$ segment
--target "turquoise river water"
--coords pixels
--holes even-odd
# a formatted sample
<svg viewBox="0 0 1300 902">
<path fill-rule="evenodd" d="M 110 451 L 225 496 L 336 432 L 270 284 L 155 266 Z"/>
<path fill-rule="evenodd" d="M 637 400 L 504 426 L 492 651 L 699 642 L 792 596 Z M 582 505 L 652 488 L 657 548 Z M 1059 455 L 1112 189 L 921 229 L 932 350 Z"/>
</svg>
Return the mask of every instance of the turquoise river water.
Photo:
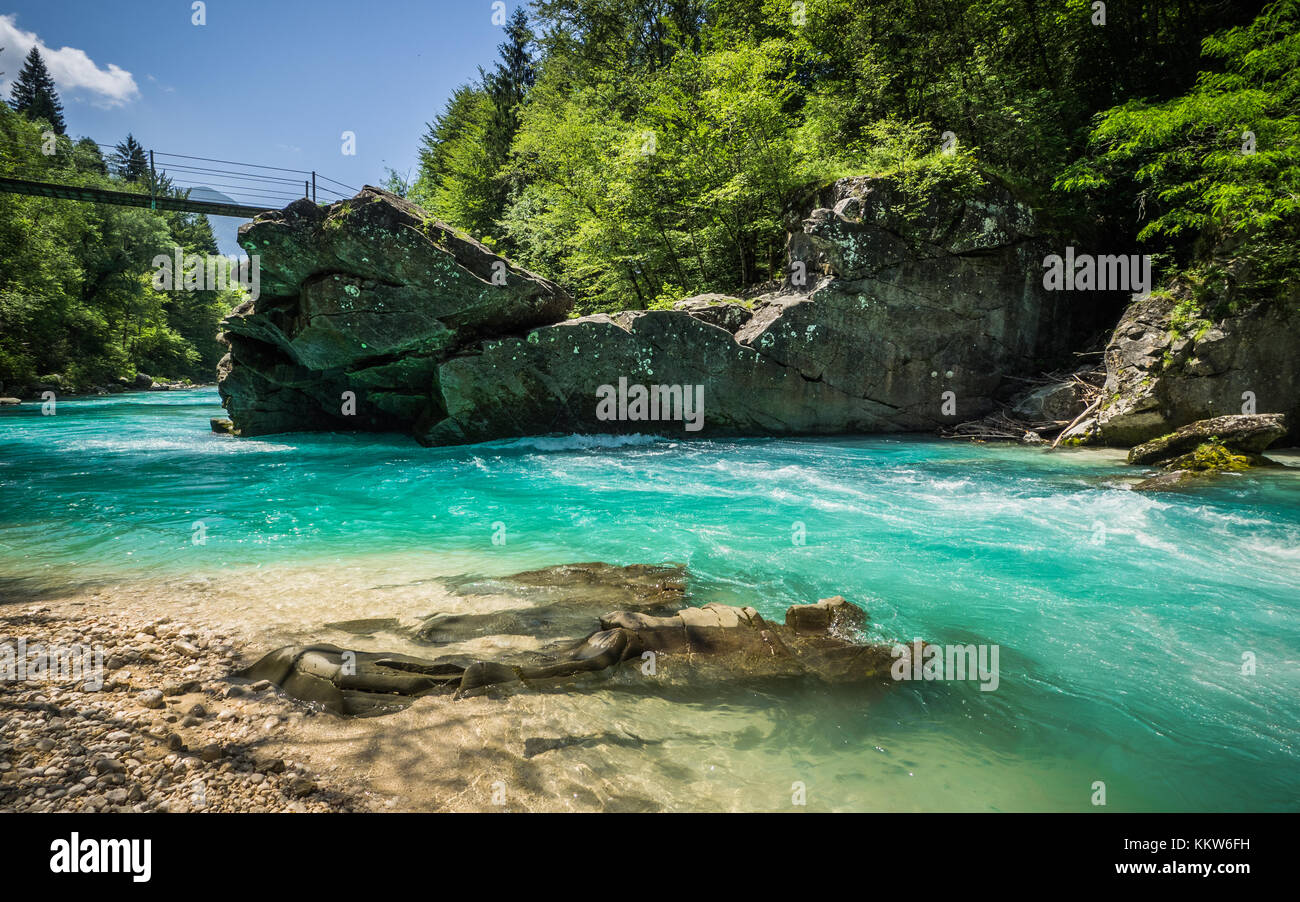
<svg viewBox="0 0 1300 902">
<path fill-rule="evenodd" d="M 420 617 L 428 597 L 396 592 L 369 603 L 363 590 L 459 574 L 499 575 L 566 562 L 686 563 L 694 600 L 747 604 L 778 619 L 788 605 L 839 594 L 866 608 L 879 638 L 999 645 L 1000 685 L 988 693 L 971 684 L 902 684 L 868 706 L 839 695 L 792 699 L 763 695 L 710 708 L 707 698 L 668 718 L 611 698 L 602 717 L 658 722 L 663 733 L 654 761 L 619 746 L 620 767 L 649 769 L 631 785 L 670 808 L 769 808 L 801 776 L 827 808 L 1092 810 L 1093 783 L 1104 781 L 1110 810 L 1296 810 L 1300 794 L 1300 456 L 1279 453 L 1287 468 L 1228 478 L 1193 493 L 1135 494 L 1119 451 L 1044 451 L 895 437 L 687 442 L 668 436 L 539 438 L 430 450 L 400 436 L 296 435 L 241 440 L 210 433 L 208 417 L 222 414 L 213 389 L 61 401 L 54 417 L 32 404 L 0 412 L 0 600 L 14 602 L 77 588 L 239 583 L 246 598 L 186 602 L 215 616 L 244 620 L 265 641 L 311 641 L 338 615 Z M 376 718 L 371 730 L 401 730 L 399 718 Z M 709 782 L 719 766 L 732 774 L 725 786 Z"/>
</svg>

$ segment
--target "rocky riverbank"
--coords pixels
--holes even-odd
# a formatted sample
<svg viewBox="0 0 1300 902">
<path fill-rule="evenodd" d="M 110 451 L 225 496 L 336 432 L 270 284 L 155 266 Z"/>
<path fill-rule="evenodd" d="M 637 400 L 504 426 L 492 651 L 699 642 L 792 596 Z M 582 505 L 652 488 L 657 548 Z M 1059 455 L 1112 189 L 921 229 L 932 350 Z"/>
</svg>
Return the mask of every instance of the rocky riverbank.
<svg viewBox="0 0 1300 902">
<path fill-rule="evenodd" d="M 115 612 L 82 613 L 74 606 L 29 605 L 0 615 L 0 670 L 15 665 L 21 649 L 27 671 L 62 659 L 65 669 L 48 679 L 0 681 L 0 811 L 37 812 L 87 811 L 180 812 L 351 811 L 371 808 L 369 800 L 350 787 L 345 776 L 315 773 L 299 762 L 275 755 L 274 747 L 281 734 L 314 714 L 280 696 L 270 682 L 243 684 L 228 679 L 240 656 L 229 635 L 187 626 L 168 617 L 141 620 Z M 86 670 L 67 669 L 69 650 L 79 646 L 101 652 L 83 657 Z"/>
<path fill-rule="evenodd" d="M 272 649 L 255 638 L 250 645 L 215 621 L 138 614 L 151 608 L 176 612 L 177 604 L 146 595 L 129 601 L 123 586 L 11 608 L 0 619 L 0 676 L 0 707 L 0 811 L 186 812 L 417 810 L 481 810 L 499 806 L 497 784 L 510 786 L 511 804 L 544 811 L 580 798 L 579 808 L 646 809 L 645 798 L 631 803 L 611 784 L 608 803 L 593 802 L 594 778 L 574 790 L 571 775 L 549 767 L 554 751 L 585 747 L 634 755 L 666 742 L 702 701 L 739 700 L 759 688 L 796 705 L 827 691 L 859 707 L 893 686 L 891 646 L 866 640 L 867 612 L 839 597 L 789 607 L 783 621 L 763 619 L 753 608 L 717 604 L 690 605 L 684 566 L 567 564 L 502 577 L 448 579 L 434 613 L 409 622 L 388 618 L 296 625 L 291 633 L 303 639 L 350 637 L 346 648 L 324 643 Z M 632 700 L 657 714 L 625 733 L 600 713 Z M 218 587 L 156 586 L 165 595 L 203 594 L 210 609 L 232 610 L 212 598 Z M 94 665 L 78 671 L 67 663 L 78 645 L 100 652 Z M 414 758 L 444 761 L 435 770 L 404 764 Z M 26 673 L 6 672 L 20 658 Z M 400 724 L 422 724 L 411 734 Z"/>
</svg>

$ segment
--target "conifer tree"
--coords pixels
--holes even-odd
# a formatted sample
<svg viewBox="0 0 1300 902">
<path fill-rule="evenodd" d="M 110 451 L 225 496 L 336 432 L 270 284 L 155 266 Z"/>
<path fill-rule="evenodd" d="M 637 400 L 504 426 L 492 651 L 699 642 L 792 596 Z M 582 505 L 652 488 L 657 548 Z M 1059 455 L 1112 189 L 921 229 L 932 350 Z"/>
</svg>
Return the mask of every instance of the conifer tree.
<svg viewBox="0 0 1300 902">
<path fill-rule="evenodd" d="M 37 48 L 33 46 L 24 63 L 23 67 L 13 85 L 10 103 L 14 110 L 34 120 L 42 119 L 49 122 L 57 135 L 64 135 L 66 131 L 62 105 L 58 97 L 55 84 Z"/>
<path fill-rule="evenodd" d="M 485 137 L 489 144 L 489 150 L 493 157 L 503 161 L 507 155 L 518 127 L 519 107 L 536 79 L 533 63 L 529 48 L 533 38 L 523 7 L 517 7 L 506 29 L 507 41 L 498 46 L 500 58 L 493 72 L 483 80 L 494 105 L 494 113 L 489 122 Z"/>
<path fill-rule="evenodd" d="M 508 160 L 512 144 L 519 128 L 519 112 L 528 91 L 535 81 L 534 63 L 529 49 L 533 36 L 522 6 L 516 8 L 506 28 L 507 40 L 498 46 L 500 58 L 494 70 L 482 78 L 483 84 L 491 103 L 491 111 L 484 128 L 483 140 L 486 153 L 486 161 L 495 183 L 489 204 L 491 219 L 498 219 L 508 200 L 509 187 L 502 178 L 502 170 Z"/>
<path fill-rule="evenodd" d="M 144 149 L 130 133 L 124 141 L 116 145 L 112 160 L 114 173 L 125 181 L 132 182 L 138 182 L 147 180 L 149 173 L 148 157 Z"/>
</svg>

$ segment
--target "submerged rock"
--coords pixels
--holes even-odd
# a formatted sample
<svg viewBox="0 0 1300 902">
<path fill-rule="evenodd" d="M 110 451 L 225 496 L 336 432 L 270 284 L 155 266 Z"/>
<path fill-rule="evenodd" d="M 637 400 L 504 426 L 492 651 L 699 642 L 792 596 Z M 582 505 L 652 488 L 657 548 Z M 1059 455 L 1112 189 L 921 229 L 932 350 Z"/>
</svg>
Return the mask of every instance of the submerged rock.
<svg viewBox="0 0 1300 902">
<path fill-rule="evenodd" d="M 1133 491 L 1148 492 L 1170 491 L 1195 488 L 1205 483 L 1205 476 L 1190 470 L 1180 469 L 1158 474 L 1139 481 L 1133 485 Z"/>
<path fill-rule="evenodd" d="M 387 713 L 405 708 L 417 696 L 440 689 L 458 687 L 465 671 L 464 665 L 435 662 L 403 655 L 352 651 L 330 644 L 280 648 L 236 675 L 252 680 L 269 680 L 292 697 L 340 714 L 363 716 Z"/>
<path fill-rule="evenodd" d="M 633 565 L 621 567 L 598 562 L 554 566 L 500 578 L 448 580 L 448 587 L 461 595 L 503 595 L 518 600 L 522 605 L 482 613 L 433 615 L 422 622 L 414 634 L 417 641 L 450 644 L 490 635 L 530 636 L 547 641 L 575 640 L 585 636 L 602 613 L 617 609 L 669 614 L 686 604 L 686 571 L 682 565 Z"/>
<path fill-rule="evenodd" d="M 397 631 L 400 627 L 400 621 L 395 618 L 366 618 L 343 621 L 331 622 L 324 624 L 326 628 L 337 630 L 361 637 L 370 637 L 377 631 Z"/>
<path fill-rule="evenodd" d="M 753 609 L 712 603 L 661 614 L 639 610 L 613 610 L 588 625 L 598 628 L 561 648 L 497 659 L 458 655 L 424 658 L 406 655 L 354 651 L 327 644 L 285 647 L 272 652 L 236 676 L 251 680 L 271 680 L 292 697 L 340 714 L 367 716 L 402 709 L 419 696 L 439 692 L 466 696 L 492 688 L 546 690 L 592 688 L 622 674 L 624 685 L 638 682 L 653 689 L 678 685 L 717 686 L 758 681 L 809 679 L 828 684 L 881 685 L 891 683 L 892 646 L 865 643 L 857 637 L 867 613 L 838 596 L 812 605 L 792 605 L 783 624 L 768 622 Z"/>
</svg>

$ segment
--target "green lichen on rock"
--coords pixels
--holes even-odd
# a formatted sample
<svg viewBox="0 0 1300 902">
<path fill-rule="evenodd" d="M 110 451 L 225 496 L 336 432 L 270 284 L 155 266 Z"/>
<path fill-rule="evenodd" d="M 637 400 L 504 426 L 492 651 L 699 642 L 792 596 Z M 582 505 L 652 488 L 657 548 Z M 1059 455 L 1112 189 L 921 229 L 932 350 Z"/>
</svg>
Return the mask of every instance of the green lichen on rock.
<svg viewBox="0 0 1300 902">
<path fill-rule="evenodd" d="M 223 320 L 222 340 L 231 348 L 218 370 L 221 399 L 238 434 L 247 436 L 320 429 L 404 430 L 423 418 L 442 418 L 442 404 L 437 382 L 437 365 L 495 333 L 554 322 L 570 310 L 573 302 L 557 286 L 512 265 L 474 241 L 463 240 L 418 208 L 390 193 L 369 186 L 353 198 L 322 208 L 303 198 L 280 211 L 268 212 L 240 230 L 244 247 L 257 247 L 262 255 L 262 296 L 240 306 Z"/>
</svg>

